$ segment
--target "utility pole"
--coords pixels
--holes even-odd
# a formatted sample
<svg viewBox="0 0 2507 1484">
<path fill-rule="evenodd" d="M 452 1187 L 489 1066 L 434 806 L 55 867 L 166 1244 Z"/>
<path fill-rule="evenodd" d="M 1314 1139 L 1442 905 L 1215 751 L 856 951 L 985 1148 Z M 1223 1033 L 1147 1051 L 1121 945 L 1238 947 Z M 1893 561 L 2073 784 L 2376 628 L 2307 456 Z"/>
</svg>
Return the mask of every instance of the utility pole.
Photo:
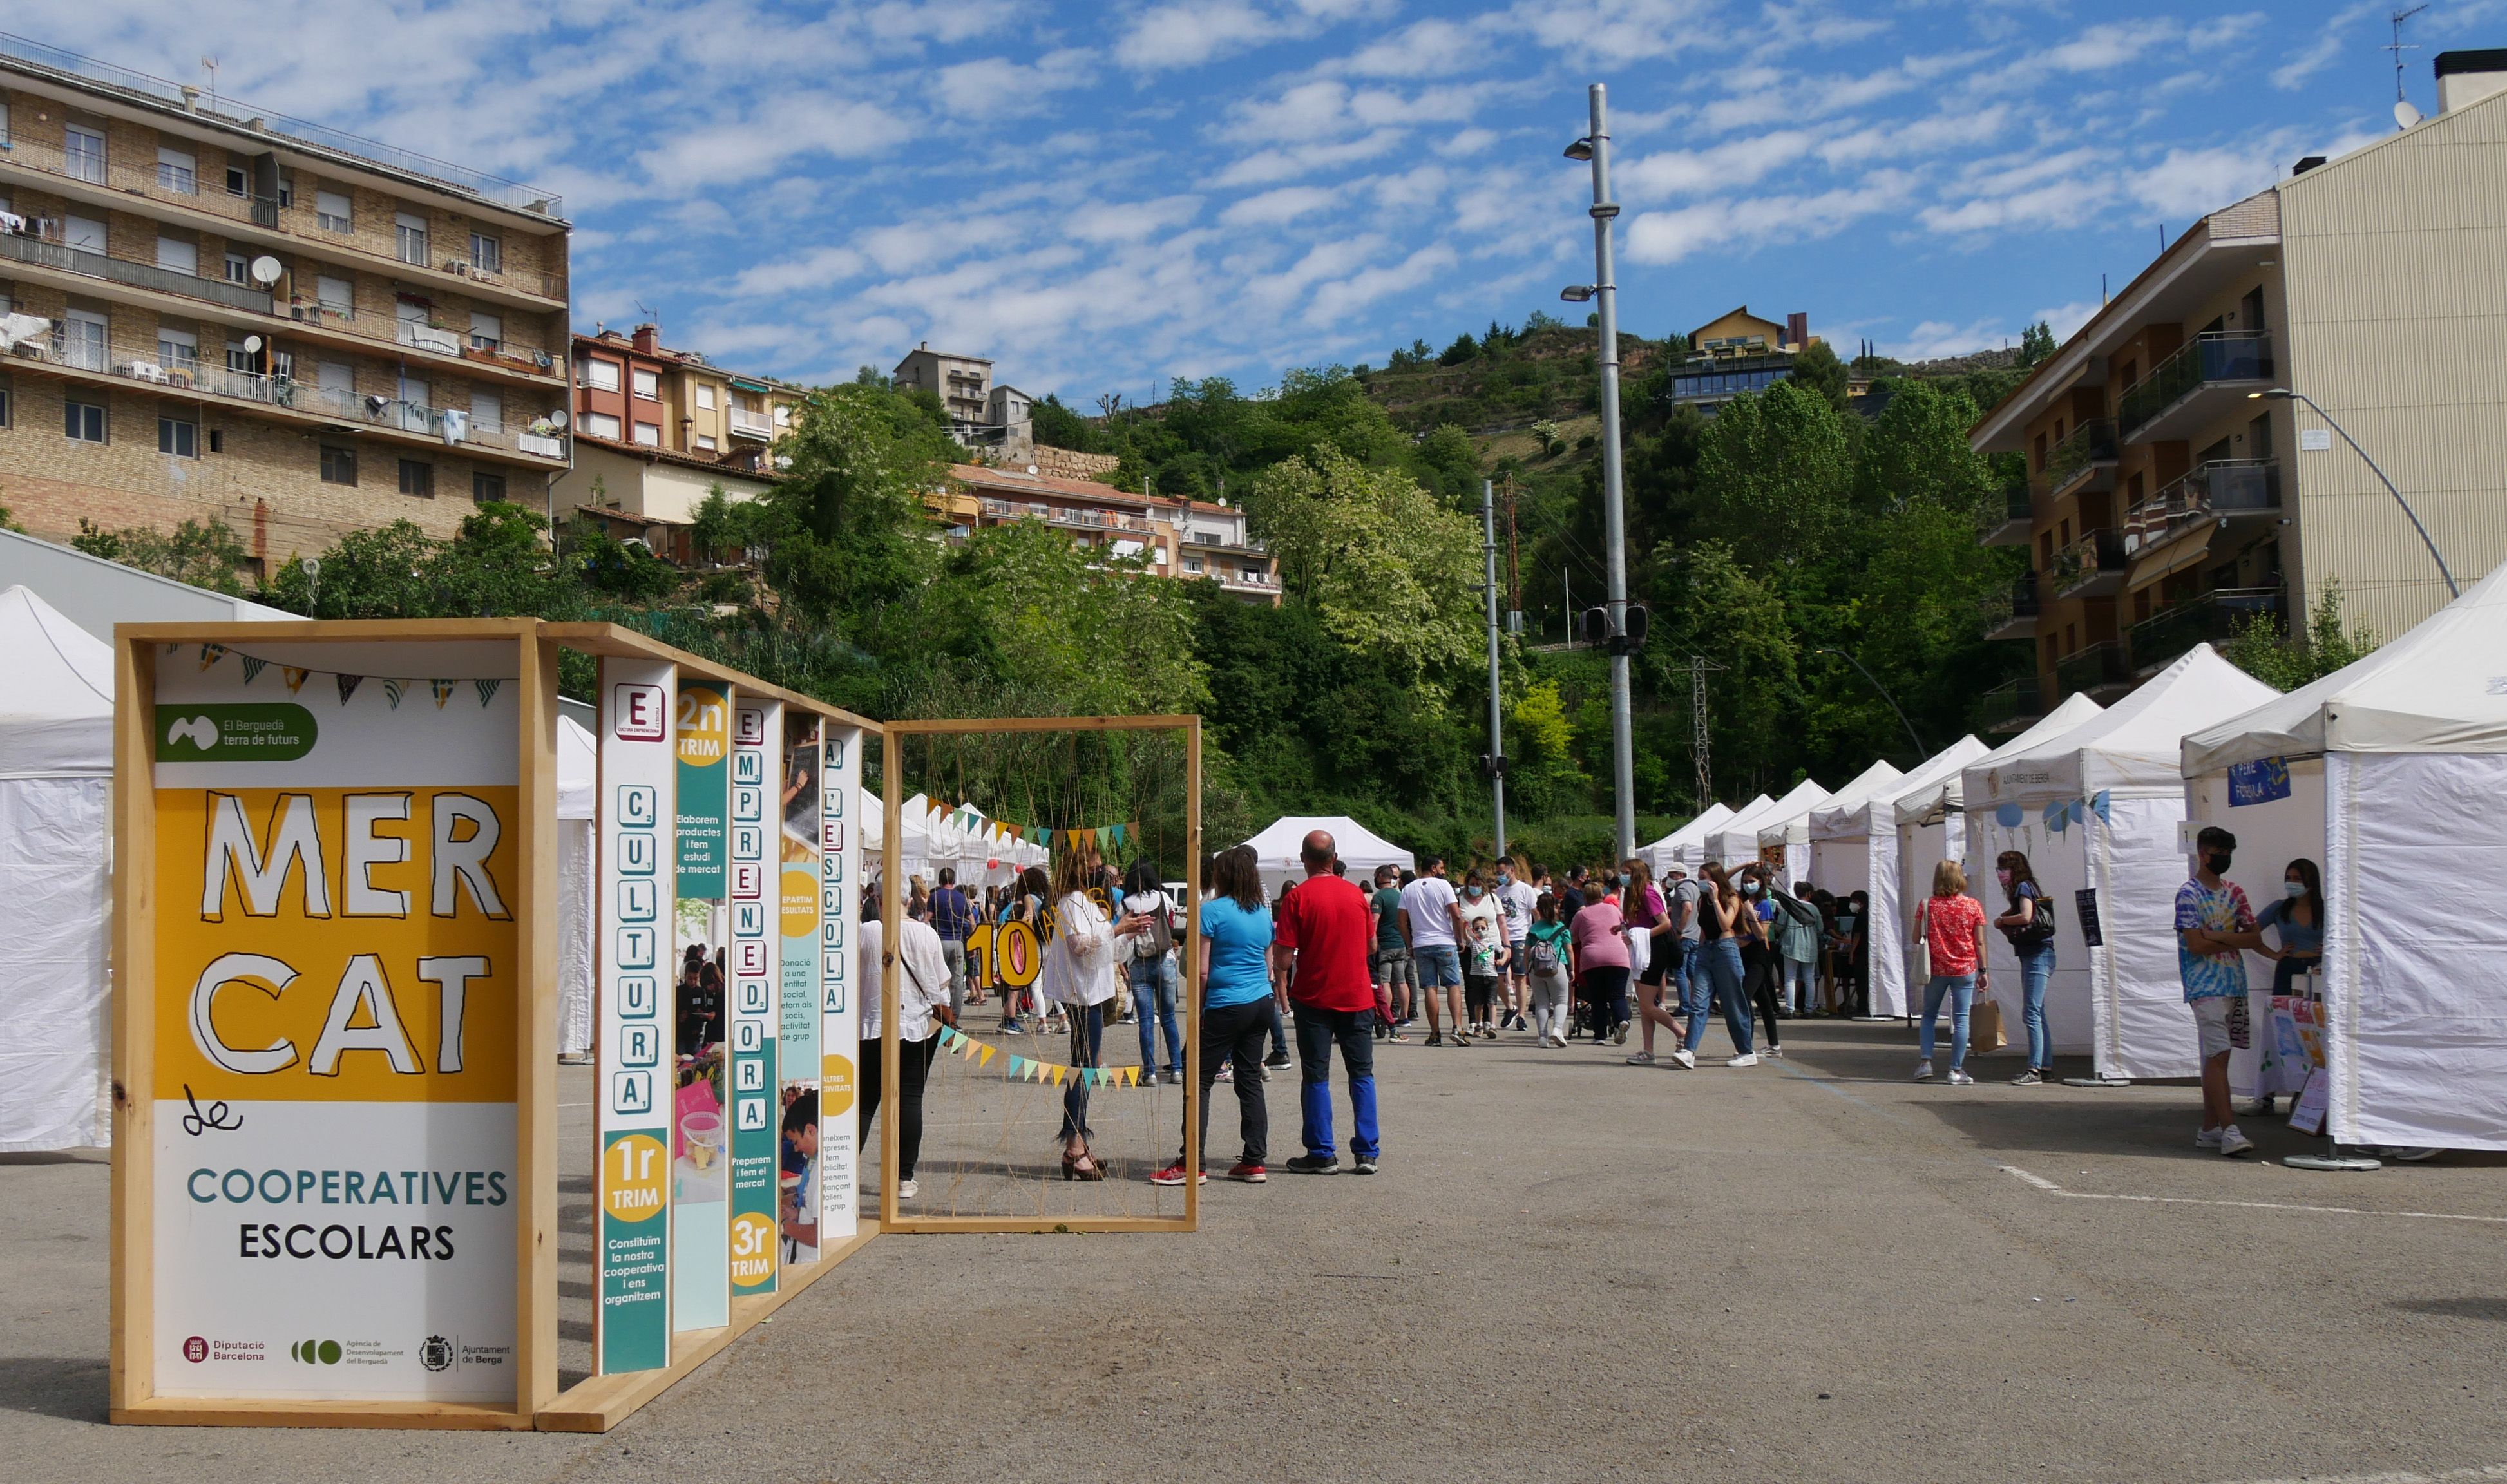
<svg viewBox="0 0 2507 1484">
<path fill-rule="evenodd" d="M 1627 614 L 1625 542 L 1622 492 L 1619 382 L 1612 223 L 1621 210 L 1610 193 L 1606 87 L 1598 82 L 1588 88 L 1590 132 L 1582 144 L 1590 159 L 1593 201 L 1588 213 L 1593 225 L 1596 272 L 1593 294 L 1597 302 L 1597 356 L 1602 447 L 1608 634 L 1611 640 L 1610 680 L 1614 786 L 1616 798 L 1615 859 L 1629 859 L 1635 852 L 1635 812 Z"/>
<path fill-rule="evenodd" d="M 1508 550 L 1508 628 L 1510 632 L 1521 633 L 1523 622 L 1519 567 L 1519 544 L 1515 515 L 1516 489 L 1513 477 L 1509 474 L 1506 510 Z"/>
<path fill-rule="evenodd" d="M 1485 760 L 1491 782 L 1496 854 L 1502 860 L 1508 855 L 1504 786 L 1506 760 L 1503 746 L 1497 549 L 1495 537 L 1493 482 L 1483 479 L 1483 515 L 1484 596 L 1487 634 L 1489 751 Z"/>
<path fill-rule="evenodd" d="M 1566 630 L 1567 647 L 1571 653 L 1575 648 L 1576 611 L 1573 601 L 1569 567 L 1562 563 L 1562 596 L 1565 605 L 1563 613 Z"/>
<path fill-rule="evenodd" d="M 1692 654 L 1690 665 L 1692 715 L 1692 748 L 1697 807 L 1701 813 L 1712 806 L 1713 798 L 1710 736 L 1705 676 L 1708 670 L 1721 670 L 1726 669 Z"/>
</svg>

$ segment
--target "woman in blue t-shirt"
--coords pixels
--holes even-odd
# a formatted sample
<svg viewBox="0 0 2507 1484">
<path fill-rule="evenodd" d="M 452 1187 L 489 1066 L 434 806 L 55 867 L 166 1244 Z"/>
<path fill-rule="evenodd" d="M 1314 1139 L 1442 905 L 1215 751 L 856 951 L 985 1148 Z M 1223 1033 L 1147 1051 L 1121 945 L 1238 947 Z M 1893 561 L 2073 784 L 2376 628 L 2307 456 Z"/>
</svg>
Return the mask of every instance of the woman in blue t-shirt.
<svg viewBox="0 0 2507 1484">
<path fill-rule="evenodd" d="M 1212 873 L 1213 897 L 1200 910 L 1200 933 L 1207 943 L 1199 957 L 1201 1004 L 1199 1056 L 1199 1130 L 1186 1126 L 1182 1137 L 1205 1150 L 1202 1180 L 1208 1180 L 1206 1157 L 1210 1094 L 1222 1065 L 1232 1066 L 1231 1079 L 1239 1102 L 1243 1149 L 1228 1177 L 1252 1183 L 1267 1179 L 1267 1109 L 1263 1092 L 1262 1052 L 1272 1020 L 1273 995 L 1271 971 L 1272 915 L 1264 900 L 1255 851 L 1241 845 L 1215 857 Z M 1175 1163 L 1151 1176 L 1160 1185 L 1181 1185 L 1184 1182 L 1185 1155 L 1181 1150 Z"/>
<path fill-rule="evenodd" d="M 2279 947 L 2260 951 L 2274 961 L 2273 995 L 2291 995 L 2296 974 L 2317 972 L 2321 962 L 2325 911 L 2319 867 L 2312 859 L 2303 857 L 2292 860 L 2285 869 L 2282 899 L 2271 902 L 2257 918 L 2257 928 L 2277 927 Z"/>
<path fill-rule="evenodd" d="M 2023 995 L 2023 1024 L 2027 1034 L 2028 1064 L 2013 1081 L 2017 1086 L 2039 1085 L 2053 1076 L 2051 1035 L 2044 1003 L 2054 963 L 2055 920 L 2025 854 L 2015 851 L 2001 851 L 1996 863 L 1997 880 L 2006 894 L 2006 911 L 1993 921 L 2009 942 L 2018 965 Z"/>
</svg>

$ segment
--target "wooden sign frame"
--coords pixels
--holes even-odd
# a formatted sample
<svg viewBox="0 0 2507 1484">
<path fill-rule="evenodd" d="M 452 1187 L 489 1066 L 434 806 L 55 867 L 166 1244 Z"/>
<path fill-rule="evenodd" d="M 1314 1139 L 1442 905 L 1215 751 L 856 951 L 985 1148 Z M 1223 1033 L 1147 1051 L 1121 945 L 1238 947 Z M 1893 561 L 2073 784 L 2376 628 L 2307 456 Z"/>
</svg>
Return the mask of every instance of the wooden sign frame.
<svg viewBox="0 0 2507 1484">
<path fill-rule="evenodd" d="M 885 823 L 882 899 L 882 1086 L 892 1090 L 900 1085 L 899 973 L 894 925 L 902 920 L 902 742 L 906 737 L 1067 732 L 1182 732 L 1185 740 L 1185 827 L 1186 930 L 1179 944 L 1184 1031 L 1183 1129 L 1197 1129 L 1203 1083 L 1200 1074 L 1200 996 L 1197 989 L 1202 864 L 1202 718 L 1183 715 L 1052 717 L 1005 719 L 891 721 L 885 726 L 883 780 Z M 1111 1215 L 1045 1217 L 907 1215 L 899 1210 L 899 1132 L 894 1116 L 882 1117 L 881 1230 L 927 1233 L 1189 1232 L 1198 1230 L 1200 1153 L 1197 1139 L 1184 1138 L 1184 1213 L 1180 1217 Z"/>
</svg>

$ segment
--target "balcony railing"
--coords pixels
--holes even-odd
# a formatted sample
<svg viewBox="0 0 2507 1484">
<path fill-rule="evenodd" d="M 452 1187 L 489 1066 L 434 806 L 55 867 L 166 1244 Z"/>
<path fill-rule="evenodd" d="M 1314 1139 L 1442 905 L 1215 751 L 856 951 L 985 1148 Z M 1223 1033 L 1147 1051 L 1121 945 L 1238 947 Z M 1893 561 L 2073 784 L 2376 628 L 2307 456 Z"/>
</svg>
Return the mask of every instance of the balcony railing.
<svg viewBox="0 0 2507 1484">
<path fill-rule="evenodd" d="M 1265 572 L 1253 573 L 1235 569 L 1222 569 L 1217 573 L 1223 586 L 1247 588 L 1273 591 L 1280 587 L 1280 580 L 1276 575 Z"/>
<path fill-rule="evenodd" d="M 2108 527 L 2088 531 L 2055 553 L 2052 568 L 2052 586 L 2055 597 L 2068 596 L 2110 579 L 2120 581 L 2128 560 L 2122 532 Z"/>
<path fill-rule="evenodd" d="M 1238 539 L 1213 531 L 1187 529 L 1181 539 L 1183 545 L 1204 550 L 1267 554 L 1267 547 L 1262 541 L 1251 538 Z"/>
<path fill-rule="evenodd" d="M 2049 495 L 2059 494 L 2099 464 L 2115 463 L 2118 458 L 2114 425 L 2104 418 L 2087 420 L 2064 439 L 2048 450 L 2043 471 Z"/>
<path fill-rule="evenodd" d="M 2010 680 L 1986 693 L 1978 701 L 1977 725 L 1980 731 L 1991 732 L 2014 730 L 2032 722 L 2044 714 L 2038 682 L 2033 676 Z"/>
<path fill-rule="evenodd" d="M 2110 687 L 2128 685 L 2132 677 L 2124 645 L 2113 639 L 2088 645 L 2057 661 L 2055 670 L 2058 683 L 2066 693 L 2090 692 Z"/>
<path fill-rule="evenodd" d="M 2042 610 L 2042 601 L 2038 587 L 2038 575 L 2032 571 L 2018 579 L 2009 593 L 1988 597 L 1980 605 L 1986 636 L 2015 636 L 2001 632 L 2020 624 L 2032 625 Z M 2016 636 L 2033 636 L 2033 627 L 2028 633 Z"/>
<path fill-rule="evenodd" d="M 1010 501 L 987 497 L 981 501 L 983 514 L 1004 519 L 1035 518 L 1054 524 L 1096 529 L 1123 530 L 1155 535 L 1160 528 L 1148 520 L 1110 512 L 1070 509 L 1037 502 Z"/>
<path fill-rule="evenodd" d="M 1979 507 L 1977 520 L 1980 537 L 1987 545 L 2026 545 L 2033 518 L 2032 493 L 2027 481 L 2022 478 L 2012 482 L 1997 494 L 1988 493 Z"/>
<path fill-rule="evenodd" d="M 2198 466 L 2128 511 L 2125 530 L 2127 554 L 2137 554 L 2162 543 L 2190 525 L 2220 516 L 2279 510 L 2281 503 L 2279 472 L 2276 460 L 2263 459 L 2214 460 Z"/>
<path fill-rule="evenodd" d="M 2276 374 L 2270 337 L 2262 332 L 2207 332 L 2189 342 L 2123 394 L 2117 421 L 2127 438 L 2192 393 L 2210 383 L 2267 380 Z"/>
<path fill-rule="evenodd" d="M 116 258 L 33 235 L 0 233 L 0 260 L 9 260 L 208 302 L 262 314 L 272 313 L 272 296 L 267 291 Z"/>
<path fill-rule="evenodd" d="M 2172 604 L 2134 625 L 2128 634 L 2131 663 L 2137 671 L 2148 673 L 2174 660 L 2201 642 L 2219 643 L 2234 638 L 2238 629 L 2260 615 L 2279 616 L 2284 608 L 2281 589 L 2218 589 Z"/>
<path fill-rule="evenodd" d="M 734 407 L 728 413 L 730 430 L 733 436 L 772 440 L 775 435 L 775 426 L 770 414 L 763 411 L 751 411 Z"/>
</svg>

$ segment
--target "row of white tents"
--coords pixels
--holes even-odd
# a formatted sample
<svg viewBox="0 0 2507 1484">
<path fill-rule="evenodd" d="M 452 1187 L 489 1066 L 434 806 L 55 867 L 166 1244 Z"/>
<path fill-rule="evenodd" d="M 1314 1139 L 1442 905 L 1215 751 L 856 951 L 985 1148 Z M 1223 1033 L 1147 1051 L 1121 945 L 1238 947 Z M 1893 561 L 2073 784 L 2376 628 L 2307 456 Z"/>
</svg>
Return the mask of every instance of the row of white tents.
<svg viewBox="0 0 2507 1484">
<path fill-rule="evenodd" d="M 2047 995 L 2049 1029 L 2058 1054 L 2089 1055 L 2101 1078 L 2183 1078 L 2198 1073 L 2193 1019 L 2182 999 L 2172 912 L 2198 829 L 2217 823 L 2239 838 L 2231 876 L 2257 909 L 2280 897 L 2285 866 L 2300 856 L 2321 865 L 2329 910 L 2323 975 L 2332 1133 L 2344 1141 L 2507 1149 L 2507 1016 L 2495 1002 L 2507 954 L 2507 916 L 2484 907 L 2507 892 L 2507 598 L 2505 566 L 2437 615 L 2352 667 L 2283 696 L 2199 645 L 2107 709 L 2078 695 L 1998 748 L 1968 736 L 1905 775 L 1879 764 L 1833 794 L 1812 782 L 1734 808 L 1720 804 L 1646 850 L 1654 870 L 1762 859 L 1835 894 L 1869 892 L 1871 1012 L 1889 1017 L 1920 1010 L 1921 986 L 1908 984 L 1908 932 L 1940 860 L 1960 859 L 1976 895 L 1999 912 L 1993 863 L 2007 849 L 2025 852 L 2055 912 L 2057 966 Z M 2022 989 L 2008 943 L 1988 933 L 1994 994 L 2017 1041 Z M 2268 992 L 2270 962 L 2249 958 L 2249 982 Z M 2256 1053 L 2241 1053 L 2231 1069 L 2242 1092 Z"/>
</svg>

